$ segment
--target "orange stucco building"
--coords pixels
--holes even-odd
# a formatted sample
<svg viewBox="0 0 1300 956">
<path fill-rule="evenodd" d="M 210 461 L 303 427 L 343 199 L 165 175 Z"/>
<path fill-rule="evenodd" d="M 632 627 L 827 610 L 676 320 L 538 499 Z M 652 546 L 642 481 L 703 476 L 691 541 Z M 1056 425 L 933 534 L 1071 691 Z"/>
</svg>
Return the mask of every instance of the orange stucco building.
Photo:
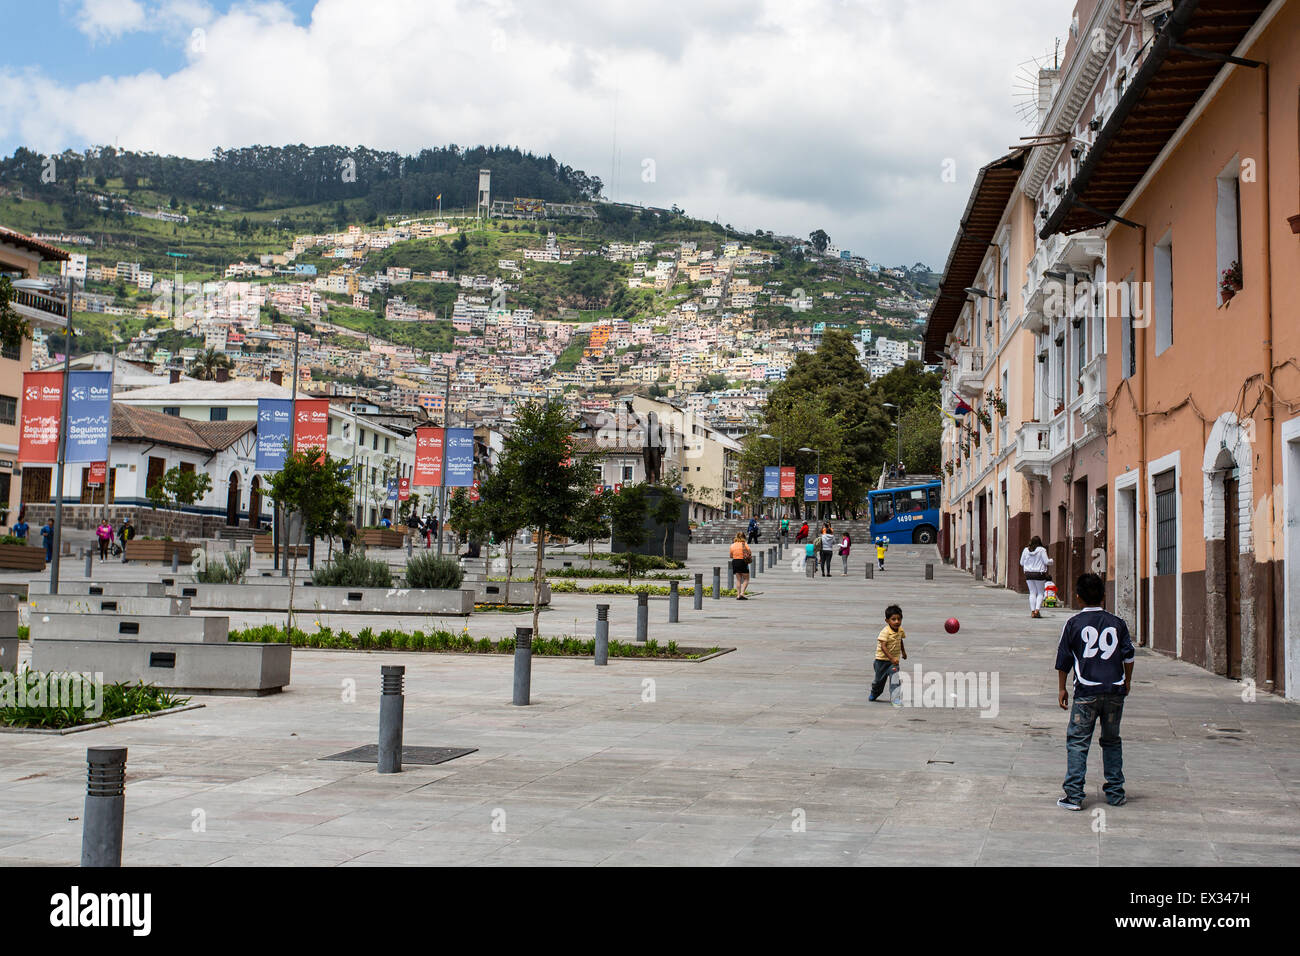
<svg viewBox="0 0 1300 956">
<path fill-rule="evenodd" d="M 1067 189 L 1041 208 L 1041 237 L 1103 229 L 1108 301 L 1105 312 L 1107 419 L 1106 466 L 1112 512 L 1106 530 L 1109 599 L 1145 643 L 1163 652 L 1269 691 L 1300 696 L 1300 278 L 1300 0 L 1178 0 L 1167 13 L 1125 27 L 1093 93 L 1113 105 L 1100 111 Z"/>
</svg>

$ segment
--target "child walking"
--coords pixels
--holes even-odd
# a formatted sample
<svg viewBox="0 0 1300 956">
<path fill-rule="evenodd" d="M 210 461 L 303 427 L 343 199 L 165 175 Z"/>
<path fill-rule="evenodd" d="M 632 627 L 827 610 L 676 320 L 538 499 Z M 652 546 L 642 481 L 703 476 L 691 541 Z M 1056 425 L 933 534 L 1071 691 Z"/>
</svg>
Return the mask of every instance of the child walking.
<svg viewBox="0 0 1300 956">
<path fill-rule="evenodd" d="M 876 538 L 876 555 L 878 562 L 879 570 L 884 570 L 885 566 L 884 562 L 886 553 L 888 548 L 888 539 L 883 536 Z"/>
<path fill-rule="evenodd" d="M 874 677 L 869 697 L 870 701 L 878 700 L 892 672 L 897 673 L 900 666 L 900 659 L 905 660 L 907 656 L 904 645 L 905 633 L 902 627 L 902 611 L 900 606 L 893 604 L 884 609 L 886 625 L 878 634 L 874 665 Z"/>
</svg>

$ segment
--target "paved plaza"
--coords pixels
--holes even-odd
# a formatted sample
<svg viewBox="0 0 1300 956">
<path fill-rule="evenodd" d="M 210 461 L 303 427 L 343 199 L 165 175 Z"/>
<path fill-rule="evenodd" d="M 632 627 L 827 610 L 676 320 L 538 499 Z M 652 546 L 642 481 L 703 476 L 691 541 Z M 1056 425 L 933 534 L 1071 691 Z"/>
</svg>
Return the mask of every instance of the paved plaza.
<svg viewBox="0 0 1300 956">
<path fill-rule="evenodd" d="M 1025 599 L 937 564 L 935 581 L 922 579 L 934 549 L 900 546 L 889 551 L 888 570 L 864 581 L 862 552 L 846 576 L 808 579 L 785 564 L 754 579 L 752 601 L 706 600 L 700 612 L 684 597 L 680 624 L 668 625 L 666 599 L 650 601 L 650 636 L 664 643 L 737 648 L 708 662 L 684 662 L 534 658 L 531 707 L 511 706 L 511 656 L 295 650 L 291 685 L 284 694 L 259 699 L 202 697 L 203 709 L 60 737 L 0 733 L 0 863 L 73 865 L 79 860 L 87 746 L 118 743 L 129 747 L 124 863 L 128 865 L 412 865 L 421 864 L 780 865 L 1251 865 L 1300 863 L 1300 707 L 1267 695 L 1243 702 L 1242 685 L 1140 649 L 1123 725 L 1128 805 L 1111 808 L 1102 801 L 1100 751 L 1091 750 L 1085 812 L 1071 814 L 1055 807 L 1065 769 L 1065 713 L 1057 707 L 1054 653 L 1065 611 L 1030 620 Z M 904 607 L 909 671 L 996 674 L 996 707 L 903 706 L 866 700 L 875 638 L 892 601 Z M 405 745 L 478 748 L 449 763 L 380 776 L 373 765 L 320 759 L 376 740 L 382 664 L 406 665 Z M 560 594 L 542 617 L 542 633 L 592 635 L 597 601 L 610 603 L 611 637 L 632 639 L 635 597 Z M 335 615 L 319 620 L 336 628 L 431 627 L 431 619 Z M 508 635 L 529 616 L 487 612 L 467 620 L 474 637 Z M 693 547 L 690 572 L 723 565 L 723 546 Z M 158 569 L 107 567 L 105 576 L 157 579 Z M 234 614 L 232 627 L 283 618 Z M 962 621 L 957 636 L 942 629 L 950 615 Z M 64 566 L 69 580 L 82 571 L 75 559 Z"/>
</svg>

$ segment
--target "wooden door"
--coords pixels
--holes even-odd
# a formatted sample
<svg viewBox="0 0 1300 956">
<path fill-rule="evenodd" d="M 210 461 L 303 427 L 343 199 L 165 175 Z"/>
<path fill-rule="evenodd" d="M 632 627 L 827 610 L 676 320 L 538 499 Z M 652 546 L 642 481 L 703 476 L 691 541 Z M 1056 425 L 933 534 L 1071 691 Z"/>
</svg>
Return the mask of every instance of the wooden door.
<svg viewBox="0 0 1300 956">
<path fill-rule="evenodd" d="M 1224 479 L 1224 501 L 1225 515 L 1224 548 L 1226 601 L 1226 645 L 1228 677 L 1240 680 L 1242 665 L 1241 614 L 1241 583 L 1239 551 L 1238 479 L 1230 475 Z"/>
</svg>

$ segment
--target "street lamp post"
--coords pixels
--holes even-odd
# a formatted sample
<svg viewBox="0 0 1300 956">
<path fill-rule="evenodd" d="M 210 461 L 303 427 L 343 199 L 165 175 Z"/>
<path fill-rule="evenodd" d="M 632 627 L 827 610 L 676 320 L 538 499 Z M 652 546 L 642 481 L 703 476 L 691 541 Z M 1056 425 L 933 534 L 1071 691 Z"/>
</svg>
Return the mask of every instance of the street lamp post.
<svg viewBox="0 0 1300 956">
<path fill-rule="evenodd" d="M 70 356 L 72 339 L 73 292 L 74 278 L 69 269 L 65 297 L 66 318 L 64 350 L 65 354 L 61 390 L 61 424 L 57 455 L 55 510 L 52 539 L 52 553 L 50 567 L 50 594 L 58 594 L 59 584 L 63 499 L 69 394 Z"/>
<path fill-rule="evenodd" d="M 894 460 L 895 464 L 901 462 L 901 410 L 896 404 L 884 402 L 881 406 L 898 411 L 900 418 L 892 424 L 896 431 L 896 456 Z"/>
<path fill-rule="evenodd" d="M 293 376 L 291 397 L 293 420 L 296 428 L 297 417 L 296 408 L 296 402 L 298 382 L 299 342 L 299 327 L 295 321 L 294 328 Z M 284 540 L 284 549 L 282 567 L 282 577 L 288 577 L 289 573 L 290 539 L 290 530 L 291 522 L 287 513 L 284 517 L 284 532 L 282 536 Z"/>
</svg>

